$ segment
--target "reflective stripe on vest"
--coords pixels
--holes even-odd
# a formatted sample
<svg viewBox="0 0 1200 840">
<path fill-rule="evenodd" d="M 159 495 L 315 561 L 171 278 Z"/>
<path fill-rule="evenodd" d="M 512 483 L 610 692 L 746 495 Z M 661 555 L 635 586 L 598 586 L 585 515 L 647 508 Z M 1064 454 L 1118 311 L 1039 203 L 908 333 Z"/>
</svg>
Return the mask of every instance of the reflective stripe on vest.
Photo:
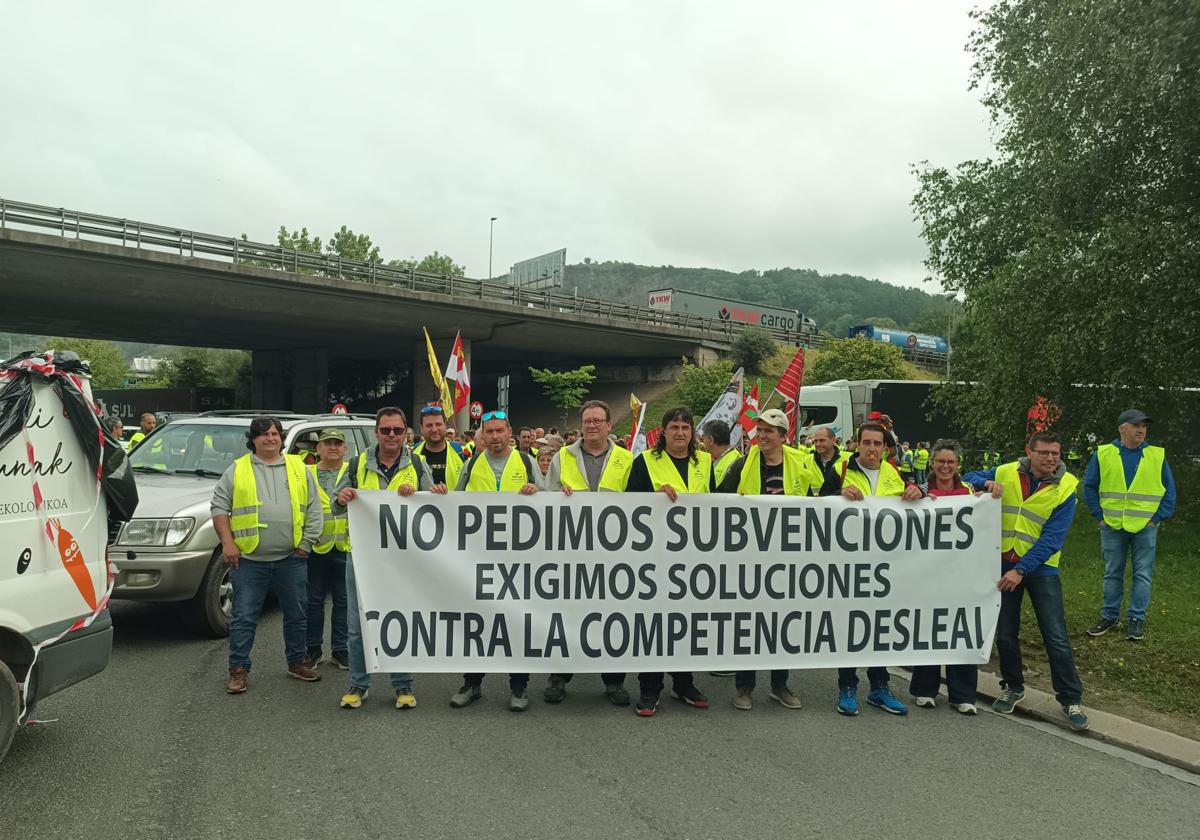
<svg viewBox="0 0 1200 840">
<path fill-rule="evenodd" d="M 446 448 L 445 477 L 445 484 L 450 490 L 454 490 L 457 485 L 465 461 L 448 442 Z M 425 442 L 421 441 L 412 451 L 414 456 L 421 457 L 428 467 L 428 460 L 425 454 Z"/>
<path fill-rule="evenodd" d="M 785 495 L 804 496 L 808 495 L 814 483 L 819 487 L 823 480 L 823 476 L 811 458 L 799 450 L 784 446 L 782 450 L 783 460 L 783 482 Z M 745 458 L 737 491 L 740 495 L 757 495 L 762 493 L 761 480 L 761 450 L 756 446 L 750 449 Z"/>
<path fill-rule="evenodd" d="M 250 454 L 245 454 L 234 461 L 232 505 L 230 517 L 230 526 L 236 545 L 243 554 L 252 554 L 260 544 L 259 529 L 268 527 L 260 523 L 258 513 L 260 503 Z M 304 510 L 308 502 L 308 478 L 303 462 L 294 456 L 286 455 L 284 459 L 289 497 L 291 503 L 293 547 L 299 547 L 302 540 L 305 515 Z"/>
<path fill-rule="evenodd" d="M 670 485 L 679 492 L 698 493 L 709 493 L 712 469 L 712 458 L 707 452 L 697 451 L 694 460 L 689 459 L 688 480 L 686 487 L 674 462 L 665 452 L 659 453 L 652 450 L 646 450 L 638 456 L 645 460 L 647 469 L 652 485 L 656 490 L 665 485 Z"/>
<path fill-rule="evenodd" d="M 718 485 L 723 481 L 730 468 L 741 456 L 735 449 L 730 448 L 719 457 L 713 464 L 714 476 L 715 483 Z"/>
<path fill-rule="evenodd" d="M 1105 444 L 1098 448 L 1097 457 L 1100 474 L 1099 485 L 1100 504 L 1105 522 L 1111 529 L 1137 533 L 1146 526 L 1157 511 L 1165 492 L 1162 476 L 1165 453 L 1163 447 L 1145 446 L 1132 482 L 1127 486 L 1121 453 L 1115 444 Z"/>
<path fill-rule="evenodd" d="M 600 492 L 623 492 L 626 488 L 629 476 L 635 457 L 625 449 L 610 444 L 610 452 L 597 488 Z M 585 474 L 581 471 L 576 458 L 568 448 L 564 447 L 559 449 L 555 456 L 559 460 L 560 472 L 560 482 L 576 491 L 590 491 Z"/>
<path fill-rule="evenodd" d="M 847 460 L 844 464 L 843 486 L 854 486 L 865 496 L 899 496 L 903 494 L 906 484 L 896 468 L 886 461 L 881 461 L 875 490 L 872 494 L 869 478 L 859 469 L 851 468 Z"/>
<path fill-rule="evenodd" d="M 326 554 L 335 547 L 340 551 L 346 552 L 350 550 L 348 531 L 348 518 L 345 512 L 339 515 L 332 514 L 331 499 L 317 479 L 318 465 L 309 465 L 309 469 L 317 486 L 322 508 L 322 535 L 313 547 L 314 554 Z M 348 464 L 343 462 L 334 481 L 335 489 L 340 482 L 348 469 Z"/>
<path fill-rule="evenodd" d="M 1079 481 L 1071 473 L 1065 472 L 1058 482 L 1053 484 L 1044 484 L 1028 498 L 1023 498 L 1022 484 L 1017 461 L 997 467 L 995 480 L 1003 486 L 1001 548 L 1003 554 L 1012 551 L 1019 557 L 1023 556 L 1041 535 L 1042 530 L 1055 508 L 1075 493 Z M 1058 567 L 1061 554 L 1061 550 L 1051 556 L 1046 562 L 1047 566 Z"/>
<path fill-rule="evenodd" d="M 465 490 L 469 492 L 517 492 L 529 482 L 525 462 L 518 449 L 511 449 L 498 486 L 493 470 L 484 453 L 470 461 L 470 474 Z"/>
<path fill-rule="evenodd" d="M 357 487 L 363 490 L 374 490 L 381 489 L 379 478 L 380 474 L 374 470 L 367 470 L 366 463 L 368 453 L 364 452 L 359 455 L 356 471 Z M 409 463 L 403 468 L 399 469 L 388 483 L 386 490 L 396 490 L 401 486 L 407 484 L 419 490 L 419 475 L 410 457 Z"/>
</svg>

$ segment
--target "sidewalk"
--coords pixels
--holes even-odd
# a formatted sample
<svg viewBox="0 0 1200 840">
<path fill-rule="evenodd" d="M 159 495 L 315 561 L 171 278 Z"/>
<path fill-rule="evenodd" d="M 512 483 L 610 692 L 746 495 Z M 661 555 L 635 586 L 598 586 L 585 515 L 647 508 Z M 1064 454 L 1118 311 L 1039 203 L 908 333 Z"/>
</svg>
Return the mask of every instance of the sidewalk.
<svg viewBox="0 0 1200 840">
<path fill-rule="evenodd" d="M 1091 725 L 1088 731 L 1076 734 L 1082 737 L 1092 737 L 1155 759 L 1193 773 L 1200 774 L 1200 742 L 1196 741 L 1113 714 L 1089 708 L 1084 704 Z M 1026 686 L 1025 699 L 1017 706 L 1016 713 L 1025 715 L 1056 725 L 1070 732 L 1067 721 L 1053 694 Z M 991 703 L 1001 692 L 998 675 L 980 670 L 978 691 L 981 713 L 989 713 Z M 906 669 L 890 669 L 893 675 L 908 680 L 911 675 Z"/>
</svg>

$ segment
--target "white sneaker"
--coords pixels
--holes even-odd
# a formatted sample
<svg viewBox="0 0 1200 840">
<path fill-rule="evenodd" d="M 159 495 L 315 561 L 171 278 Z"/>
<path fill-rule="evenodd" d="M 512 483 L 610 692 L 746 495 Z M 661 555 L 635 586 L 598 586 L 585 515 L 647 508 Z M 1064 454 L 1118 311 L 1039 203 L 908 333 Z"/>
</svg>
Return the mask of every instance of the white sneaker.
<svg viewBox="0 0 1200 840">
<path fill-rule="evenodd" d="M 936 701 L 935 697 L 929 696 L 917 696 L 914 698 L 915 706 L 927 708 L 936 708 Z"/>
<path fill-rule="evenodd" d="M 975 704 L 971 703 L 960 703 L 954 705 L 955 710 L 964 715 L 977 715 L 977 708 Z"/>
</svg>

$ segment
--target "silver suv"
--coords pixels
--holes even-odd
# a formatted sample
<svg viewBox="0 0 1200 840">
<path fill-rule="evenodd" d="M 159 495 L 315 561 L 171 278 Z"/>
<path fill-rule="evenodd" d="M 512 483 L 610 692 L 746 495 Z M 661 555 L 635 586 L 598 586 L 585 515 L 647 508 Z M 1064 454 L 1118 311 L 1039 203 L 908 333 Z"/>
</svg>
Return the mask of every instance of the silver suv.
<svg viewBox="0 0 1200 840">
<path fill-rule="evenodd" d="M 158 602 L 178 602 L 184 621 L 198 633 L 211 636 L 228 636 L 232 601 L 232 586 L 210 515 L 211 494 L 217 479 L 234 460 L 247 452 L 247 433 L 250 420 L 267 412 L 224 411 L 177 419 L 159 427 L 130 454 L 130 464 L 136 473 L 140 500 L 134 518 L 122 526 L 110 551 L 119 572 L 114 589 L 114 598 Z M 374 444 L 374 415 L 302 415 L 272 412 L 283 424 L 286 453 L 314 448 L 318 431 L 335 427 L 345 432 L 349 459 Z"/>
</svg>

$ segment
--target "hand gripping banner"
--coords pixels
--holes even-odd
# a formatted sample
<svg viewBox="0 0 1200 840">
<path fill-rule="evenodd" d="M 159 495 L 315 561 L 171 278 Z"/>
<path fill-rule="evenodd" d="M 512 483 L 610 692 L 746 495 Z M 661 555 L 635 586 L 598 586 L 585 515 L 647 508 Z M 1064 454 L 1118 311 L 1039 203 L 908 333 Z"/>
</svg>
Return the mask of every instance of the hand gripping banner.
<svg viewBox="0 0 1200 840">
<path fill-rule="evenodd" d="M 684 496 L 675 505 L 663 494 L 448 494 L 419 493 L 409 497 L 379 491 L 361 492 L 348 513 L 368 670 L 390 672 L 578 672 L 749 669 L 984 663 L 989 657 L 999 605 L 1000 504 L 990 497 L 959 497 L 913 502 L 875 498 L 857 502 L 834 498 Z"/>
</svg>

